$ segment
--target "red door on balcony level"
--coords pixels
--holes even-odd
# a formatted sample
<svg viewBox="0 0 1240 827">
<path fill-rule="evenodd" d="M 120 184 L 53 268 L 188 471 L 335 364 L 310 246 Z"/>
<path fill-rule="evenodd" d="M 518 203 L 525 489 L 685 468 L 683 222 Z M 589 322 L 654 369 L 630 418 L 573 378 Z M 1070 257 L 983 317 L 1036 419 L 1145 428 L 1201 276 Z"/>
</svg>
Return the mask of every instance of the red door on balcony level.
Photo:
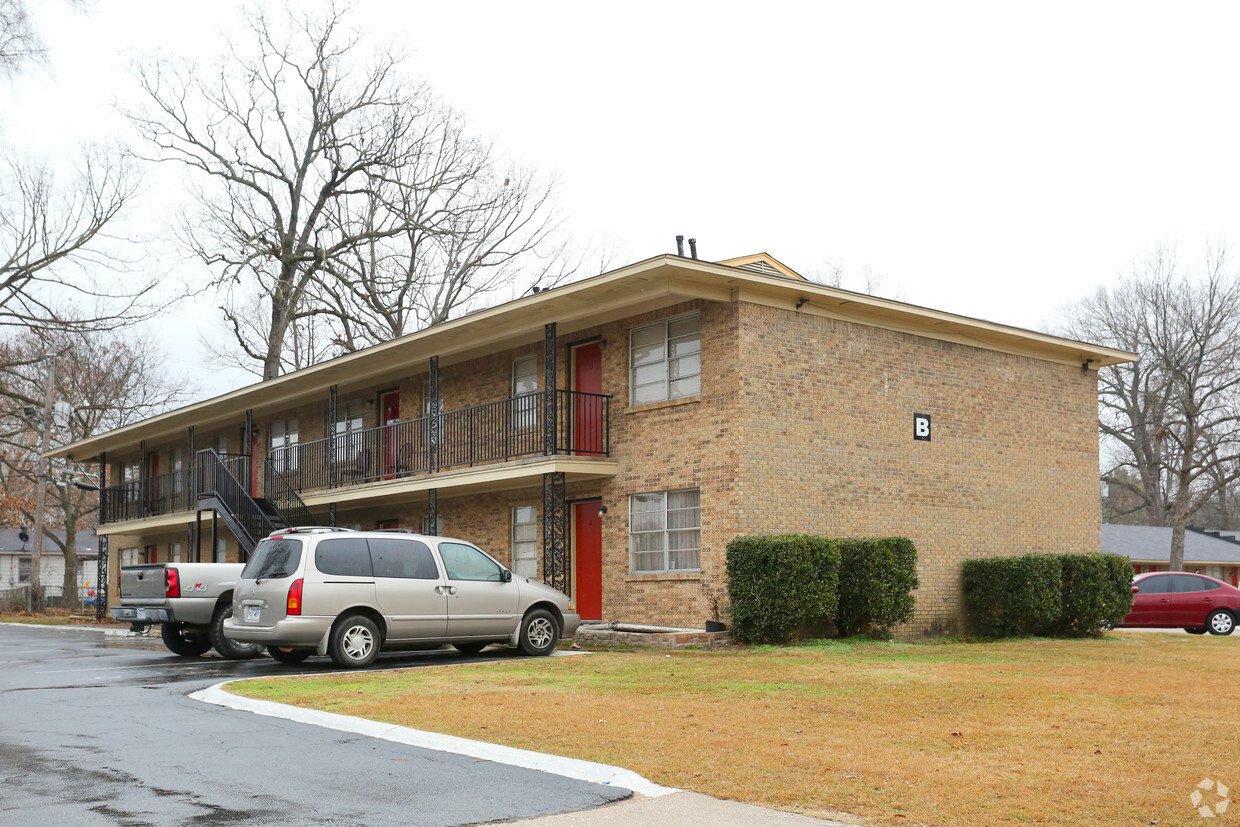
<svg viewBox="0 0 1240 827">
<path fill-rule="evenodd" d="M 152 512 L 158 514 L 161 510 L 161 495 L 158 477 L 160 465 L 158 452 L 148 453 L 146 470 L 149 500 Z"/>
<path fill-rule="evenodd" d="M 382 422 L 386 426 L 383 432 L 384 452 L 384 474 L 386 478 L 391 478 L 395 474 L 397 467 L 399 447 L 397 438 L 399 430 L 394 426 L 400 419 L 400 398 L 399 391 L 390 391 L 382 394 L 381 399 Z"/>
<path fill-rule="evenodd" d="M 575 601 L 578 613 L 583 620 L 602 620 L 601 603 L 602 582 L 601 559 L 601 501 L 574 503 L 574 550 L 576 577 L 576 596 Z"/>
<path fill-rule="evenodd" d="M 572 425 L 573 429 L 572 445 L 575 453 L 587 455 L 601 455 L 603 451 L 603 433 L 602 396 L 579 396 L 574 396 Z M 581 394 L 602 394 L 601 367 L 601 349 L 600 342 L 596 341 L 573 348 L 573 390 Z"/>
</svg>

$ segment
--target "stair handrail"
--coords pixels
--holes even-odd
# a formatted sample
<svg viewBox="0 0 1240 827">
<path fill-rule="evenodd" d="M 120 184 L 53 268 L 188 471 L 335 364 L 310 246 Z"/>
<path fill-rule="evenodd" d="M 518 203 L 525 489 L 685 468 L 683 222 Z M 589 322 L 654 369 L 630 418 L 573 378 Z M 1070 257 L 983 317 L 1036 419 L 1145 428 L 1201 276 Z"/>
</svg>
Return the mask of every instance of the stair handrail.
<svg viewBox="0 0 1240 827">
<path fill-rule="evenodd" d="M 253 499 L 246 488 L 214 450 L 209 448 L 197 452 L 198 477 L 195 488 L 198 497 L 213 496 L 229 510 L 239 527 L 248 537 L 239 539 L 252 548 L 259 540 L 275 531 L 277 527 Z"/>
<path fill-rule="evenodd" d="M 281 518 L 290 526 L 321 526 L 327 524 L 320 520 L 302 500 L 293 486 L 275 466 L 271 459 L 264 459 L 265 484 L 264 489 L 267 499 L 276 510 Z"/>
</svg>

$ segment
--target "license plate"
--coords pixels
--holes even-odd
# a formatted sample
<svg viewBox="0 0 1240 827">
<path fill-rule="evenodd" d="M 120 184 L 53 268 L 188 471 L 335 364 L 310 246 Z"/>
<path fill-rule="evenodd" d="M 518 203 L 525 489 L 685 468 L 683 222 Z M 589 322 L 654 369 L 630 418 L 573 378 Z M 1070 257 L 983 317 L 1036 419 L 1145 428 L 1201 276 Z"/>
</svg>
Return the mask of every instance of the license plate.
<svg viewBox="0 0 1240 827">
<path fill-rule="evenodd" d="M 260 619 L 261 607 L 256 605 L 251 606 L 247 606 L 245 610 L 245 622 L 250 623 L 258 622 Z"/>
</svg>

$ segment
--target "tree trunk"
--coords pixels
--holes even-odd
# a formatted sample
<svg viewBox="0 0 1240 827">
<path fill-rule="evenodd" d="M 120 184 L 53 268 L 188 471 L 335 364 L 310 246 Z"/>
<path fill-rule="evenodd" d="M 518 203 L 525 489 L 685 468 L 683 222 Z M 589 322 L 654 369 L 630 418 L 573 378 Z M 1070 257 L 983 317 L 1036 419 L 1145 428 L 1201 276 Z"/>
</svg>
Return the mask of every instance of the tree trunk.
<svg viewBox="0 0 1240 827">
<path fill-rule="evenodd" d="M 1177 519 L 1173 527 L 1169 566 L 1169 571 L 1184 571 L 1183 566 L 1186 530 L 1185 523 L 1181 520 Z"/>
<path fill-rule="evenodd" d="M 67 515 L 65 530 L 65 541 L 63 549 L 64 563 L 62 609 L 75 609 L 80 608 L 80 602 L 78 598 L 78 556 L 76 546 L 76 528 L 71 517 L 75 516 L 76 509 L 66 509 Z"/>
</svg>

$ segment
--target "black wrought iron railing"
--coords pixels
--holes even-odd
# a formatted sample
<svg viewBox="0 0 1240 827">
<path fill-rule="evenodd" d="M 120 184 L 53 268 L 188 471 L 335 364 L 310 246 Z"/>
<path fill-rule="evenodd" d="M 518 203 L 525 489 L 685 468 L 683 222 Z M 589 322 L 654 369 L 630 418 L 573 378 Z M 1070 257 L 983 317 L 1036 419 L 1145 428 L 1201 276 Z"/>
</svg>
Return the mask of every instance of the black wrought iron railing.
<svg viewBox="0 0 1240 827">
<path fill-rule="evenodd" d="M 194 498 L 191 473 L 187 470 L 178 470 L 151 477 L 147 477 L 108 487 L 103 492 L 100 522 L 105 523 L 139 519 L 189 509 Z"/>
<path fill-rule="evenodd" d="M 250 548 L 259 540 L 276 530 L 277 526 L 250 495 L 248 485 L 236 476 L 229 462 L 223 459 L 211 448 L 196 453 L 196 488 L 199 498 L 215 497 L 225 506 L 241 530 L 248 534 L 249 538 L 237 537 L 244 545 L 248 538 Z M 248 462 L 244 467 L 248 470 Z"/>
<path fill-rule="evenodd" d="M 298 496 L 298 492 L 359 484 L 527 457 L 549 455 L 610 456 L 610 396 L 568 390 L 542 391 L 274 449 L 263 462 L 263 493 L 291 524 L 320 524 Z M 254 505 L 250 456 L 220 455 L 210 449 L 197 452 L 195 468 L 107 487 L 101 522 L 108 523 L 192 509 L 199 495 L 214 494 L 235 510 L 239 520 L 259 539 L 271 530 L 261 509 Z"/>
<path fill-rule="evenodd" d="M 264 461 L 264 491 L 266 499 L 273 505 L 287 524 L 293 526 L 323 525 L 324 523 L 309 509 L 289 482 L 275 467 L 270 459 Z"/>
<path fill-rule="evenodd" d="M 293 444 L 271 451 L 267 462 L 297 491 L 344 486 L 551 453 L 602 456 L 610 455 L 610 396 L 557 389 L 551 440 L 552 451 L 547 451 L 548 391 L 542 391 L 302 443 Z"/>
</svg>

